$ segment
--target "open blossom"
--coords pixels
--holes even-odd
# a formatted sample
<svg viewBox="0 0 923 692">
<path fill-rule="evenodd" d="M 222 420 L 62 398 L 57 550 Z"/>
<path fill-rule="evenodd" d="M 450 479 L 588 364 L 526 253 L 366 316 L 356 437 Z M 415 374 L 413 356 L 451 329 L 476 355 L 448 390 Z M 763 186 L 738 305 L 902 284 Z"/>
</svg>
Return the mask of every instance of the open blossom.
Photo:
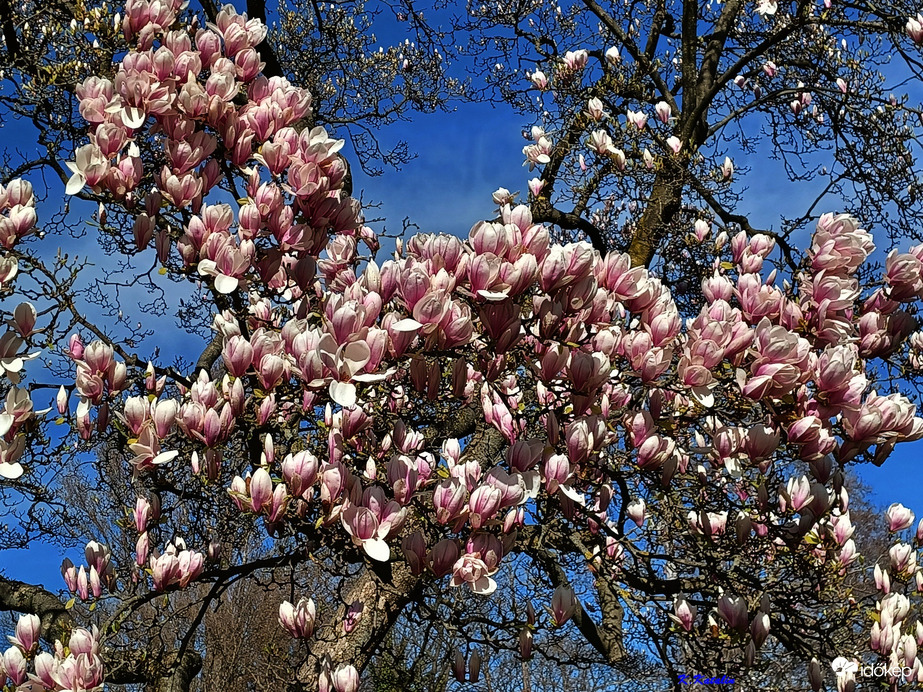
<svg viewBox="0 0 923 692">
<path fill-rule="evenodd" d="M 577 71 L 581 70 L 586 66 L 589 55 L 586 50 L 581 49 L 576 51 L 567 51 L 563 58 L 563 63 L 568 70 Z"/>
<path fill-rule="evenodd" d="M 919 14 L 915 17 L 908 18 L 905 28 L 907 34 L 915 44 L 919 45 L 923 44 L 923 17 Z"/>
<path fill-rule="evenodd" d="M 663 123 L 668 124 L 671 118 L 672 112 L 671 106 L 666 101 L 659 101 L 655 106 L 655 112 L 659 120 Z"/>
<path fill-rule="evenodd" d="M 762 16 L 770 16 L 775 15 L 778 9 L 778 3 L 774 0 L 759 0 L 757 7 L 757 13 Z"/>
<path fill-rule="evenodd" d="M 568 621 L 574 614 L 578 605 L 573 589 L 568 586 L 559 586 L 552 595 L 550 610 L 554 626 L 560 627 Z"/>
<path fill-rule="evenodd" d="M 639 130 L 643 129 L 645 127 L 647 120 L 647 115 L 642 112 L 636 112 L 629 109 L 626 114 L 627 121 Z"/>
<path fill-rule="evenodd" d="M 492 573 L 484 561 L 477 556 L 467 554 L 459 558 L 452 568 L 452 575 L 451 586 L 456 587 L 466 583 L 474 593 L 487 595 L 496 590 L 497 585 L 490 575 Z"/>
</svg>

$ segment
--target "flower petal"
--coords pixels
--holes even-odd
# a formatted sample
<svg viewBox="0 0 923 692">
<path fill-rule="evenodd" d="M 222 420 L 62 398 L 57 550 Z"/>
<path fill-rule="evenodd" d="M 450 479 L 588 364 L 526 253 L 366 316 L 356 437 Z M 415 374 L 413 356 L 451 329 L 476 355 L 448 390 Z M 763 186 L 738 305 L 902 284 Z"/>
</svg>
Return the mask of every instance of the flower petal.
<svg viewBox="0 0 923 692">
<path fill-rule="evenodd" d="M 402 332 L 406 332 L 415 331 L 423 327 L 421 323 L 414 319 L 410 318 L 405 318 L 392 325 L 392 327 L 395 331 Z"/>
<path fill-rule="evenodd" d="M 373 559 L 380 562 L 386 562 L 390 560 L 390 549 L 388 545 L 384 540 L 377 538 L 363 541 L 363 548 L 368 556 Z"/>
<path fill-rule="evenodd" d="M 11 463 L 2 462 L 0 465 L 0 477 L 2 477 L 10 480 L 14 480 L 18 478 L 23 474 L 24 470 L 21 464 L 17 463 Z"/>
<path fill-rule="evenodd" d="M 331 381 L 329 388 L 330 398 L 336 403 L 346 408 L 351 408 L 355 406 L 356 402 L 356 389 L 354 384 L 335 381 Z"/>
</svg>

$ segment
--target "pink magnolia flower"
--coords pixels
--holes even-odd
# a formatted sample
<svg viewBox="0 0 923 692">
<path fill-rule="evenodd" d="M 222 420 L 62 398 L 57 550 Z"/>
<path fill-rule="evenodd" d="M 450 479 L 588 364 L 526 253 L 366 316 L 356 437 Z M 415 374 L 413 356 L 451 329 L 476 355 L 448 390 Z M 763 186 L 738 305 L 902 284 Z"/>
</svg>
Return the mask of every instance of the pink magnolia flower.
<svg viewBox="0 0 923 692">
<path fill-rule="evenodd" d="M 355 544 L 363 548 L 367 555 L 373 559 L 382 562 L 390 561 L 390 548 L 384 540 L 391 526 L 386 523 L 383 527 L 377 516 L 368 508 L 354 505 L 350 503 L 341 513 L 341 522 Z"/>
<path fill-rule="evenodd" d="M 558 586 L 552 596 L 550 608 L 552 623 L 555 627 L 559 627 L 566 623 L 575 613 L 578 605 L 576 597 L 572 588 L 568 586 Z"/>
<path fill-rule="evenodd" d="M 588 52 L 582 49 L 575 51 L 567 51 L 564 56 L 563 60 L 565 67 L 569 70 L 576 71 L 581 70 L 586 66 L 588 58 Z"/>
<path fill-rule="evenodd" d="M 672 110 L 669 104 L 664 101 L 659 101 L 655 106 L 655 112 L 658 119 L 664 124 L 668 124 L 671 118 Z"/>
<path fill-rule="evenodd" d="M 696 606 L 689 603 L 687 599 L 681 595 L 674 597 L 673 613 L 669 616 L 686 631 L 688 632 L 692 629 L 697 612 Z"/>
<path fill-rule="evenodd" d="M 886 509 L 886 516 L 889 532 L 898 532 L 908 528 L 913 524 L 915 516 L 913 512 L 899 503 L 893 503 Z"/>
<path fill-rule="evenodd" d="M 296 639 L 309 638 L 313 635 L 316 614 L 314 600 L 301 598 L 294 607 L 289 601 L 283 601 L 279 609 L 279 624 Z"/>
<path fill-rule="evenodd" d="M 436 513 L 436 520 L 442 524 L 446 524 L 456 519 L 467 506 L 467 491 L 465 485 L 456 478 L 452 478 L 444 481 L 437 486 L 433 496 L 433 502 Z"/>
<path fill-rule="evenodd" d="M 923 44 L 923 17 L 919 14 L 915 17 L 908 18 L 905 28 L 907 34 L 915 44 L 919 45 Z"/>
<path fill-rule="evenodd" d="M 489 575 L 493 574 L 482 559 L 467 553 L 457 560 L 452 567 L 453 574 L 451 584 L 454 588 L 460 586 L 464 583 L 475 593 L 487 595 L 496 590 L 497 584 Z"/>
<path fill-rule="evenodd" d="M 535 70 L 529 77 L 532 84 L 540 91 L 545 91 L 549 85 L 549 81 L 545 73 L 539 70 Z"/>
<path fill-rule="evenodd" d="M 337 668 L 332 677 L 333 687 L 336 692 L 356 692 L 359 688 L 359 676 L 355 667 L 351 665 L 345 665 Z"/>
<path fill-rule="evenodd" d="M 718 601 L 718 613 L 731 628 L 742 632 L 746 629 L 749 621 L 748 616 L 748 610 L 746 602 L 742 597 L 724 594 Z"/>
<path fill-rule="evenodd" d="M 8 637 L 11 642 L 21 650 L 23 654 L 29 655 L 38 646 L 41 627 L 41 622 L 38 616 L 33 614 L 22 614 L 18 620 L 15 629 L 15 636 Z"/>
</svg>

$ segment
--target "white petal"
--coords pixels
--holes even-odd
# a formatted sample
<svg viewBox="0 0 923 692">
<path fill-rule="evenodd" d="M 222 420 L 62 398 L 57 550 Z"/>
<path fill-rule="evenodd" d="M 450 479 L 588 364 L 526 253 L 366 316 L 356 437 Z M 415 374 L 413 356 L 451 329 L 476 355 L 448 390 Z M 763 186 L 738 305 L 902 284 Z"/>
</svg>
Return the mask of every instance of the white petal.
<svg viewBox="0 0 923 692">
<path fill-rule="evenodd" d="M 197 266 L 198 273 L 203 276 L 207 275 L 212 276 L 216 275 L 217 273 L 216 263 L 212 260 L 205 259 L 200 261 Z"/>
<path fill-rule="evenodd" d="M 417 330 L 423 327 L 421 323 L 414 319 L 410 318 L 405 318 L 392 325 L 392 327 L 395 331 L 402 332 L 408 332 Z"/>
<path fill-rule="evenodd" d="M 22 370 L 24 363 L 23 358 L 18 357 L 11 358 L 0 360 L 0 365 L 9 372 L 13 373 L 17 373 Z"/>
<path fill-rule="evenodd" d="M 481 578 L 471 584 L 471 588 L 473 592 L 483 595 L 488 595 L 492 593 L 496 590 L 497 586 L 496 582 L 491 577 L 483 576 Z"/>
<path fill-rule="evenodd" d="M 226 294 L 231 293 L 237 289 L 239 285 L 239 279 L 219 273 L 215 278 L 214 282 L 215 288 L 219 293 Z"/>
<path fill-rule="evenodd" d="M 508 297 L 508 292 L 495 291 L 483 290 L 479 290 L 478 295 L 484 298 L 489 301 L 502 301 Z"/>
<path fill-rule="evenodd" d="M 394 371 L 389 371 L 385 373 L 362 373 L 353 375 L 352 380 L 359 382 L 366 383 L 379 382 L 385 380 Z"/>
<path fill-rule="evenodd" d="M 128 108 L 123 108 L 121 112 L 121 118 L 126 127 L 133 129 L 141 128 L 146 118 L 144 111 L 138 108 L 130 107 Z"/>
<path fill-rule="evenodd" d="M 163 452 L 159 454 L 153 459 L 151 463 L 155 465 L 163 464 L 173 460 L 179 453 L 178 451 L 175 450 L 167 452 Z"/>
<path fill-rule="evenodd" d="M 380 539 L 371 539 L 369 540 L 363 541 L 363 548 L 368 556 L 373 559 L 380 562 L 386 562 L 390 560 L 390 549 L 387 543 Z"/>
<path fill-rule="evenodd" d="M 355 341 L 347 344 L 338 349 L 338 357 L 342 362 L 348 372 L 350 377 L 355 373 L 359 371 L 369 362 L 371 355 L 368 344 L 363 341 Z"/>
<path fill-rule="evenodd" d="M 714 395 L 712 389 L 709 387 L 695 387 L 690 389 L 691 396 L 701 405 L 706 408 L 711 408 L 714 404 Z"/>
<path fill-rule="evenodd" d="M 6 414 L 0 414 L 0 437 L 4 436 L 11 429 L 14 419 L 12 415 Z"/>
<path fill-rule="evenodd" d="M 586 501 L 584 496 L 569 485 L 559 485 L 559 491 L 564 495 L 580 505 L 585 505 Z"/>
<path fill-rule="evenodd" d="M 17 463 L 11 463 L 2 462 L 0 465 L 0 477 L 12 480 L 19 478 L 23 473 L 24 470 L 21 464 Z"/>
<path fill-rule="evenodd" d="M 70 195 L 74 195 L 80 192 L 85 185 L 86 181 L 83 175 L 75 172 L 69 179 L 65 189 L 66 194 Z"/>
<path fill-rule="evenodd" d="M 350 383 L 345 383 L 337 381 L 331 381 L 329 388 L 330 398 L 336 403 L 346 408 L 352 408 L 356 403 L 356 389 L 354 385 Z"/>
<path fill-rule="evenodd" d="M 520 475 L 524 484 L 525 492 L 519 504 L 523 504 L 529 500 L 536 498 L 541 488 L 541 481 L 539 472 L 535 469 L 523 472 Z"/>
</svg>

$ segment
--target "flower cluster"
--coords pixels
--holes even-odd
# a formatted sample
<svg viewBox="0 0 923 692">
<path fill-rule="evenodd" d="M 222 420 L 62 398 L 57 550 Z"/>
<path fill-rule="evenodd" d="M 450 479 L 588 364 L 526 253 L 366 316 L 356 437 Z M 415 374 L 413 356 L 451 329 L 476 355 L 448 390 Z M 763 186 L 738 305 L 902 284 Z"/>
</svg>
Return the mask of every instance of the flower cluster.
<svg viewBox="0 0 923 692">
<path fill-rule="evenodd" d="M 73 631 L 66 642 L 54 641 L 54 653 L 40 651 L 41 622 L 39 616 L 28 614 L 20 616 L 15 629 L 15 636 L 9 637 L 13 645 L 0 656 L 0 682 L 10 681 L 15 689 L 72 692 L 78 690 L 89 692 L 97 692 L 103 689 L 104 667 L 99 648 L 99 633 L 95 627 L 91 630 L 79 628 Z"/>
</svg>

